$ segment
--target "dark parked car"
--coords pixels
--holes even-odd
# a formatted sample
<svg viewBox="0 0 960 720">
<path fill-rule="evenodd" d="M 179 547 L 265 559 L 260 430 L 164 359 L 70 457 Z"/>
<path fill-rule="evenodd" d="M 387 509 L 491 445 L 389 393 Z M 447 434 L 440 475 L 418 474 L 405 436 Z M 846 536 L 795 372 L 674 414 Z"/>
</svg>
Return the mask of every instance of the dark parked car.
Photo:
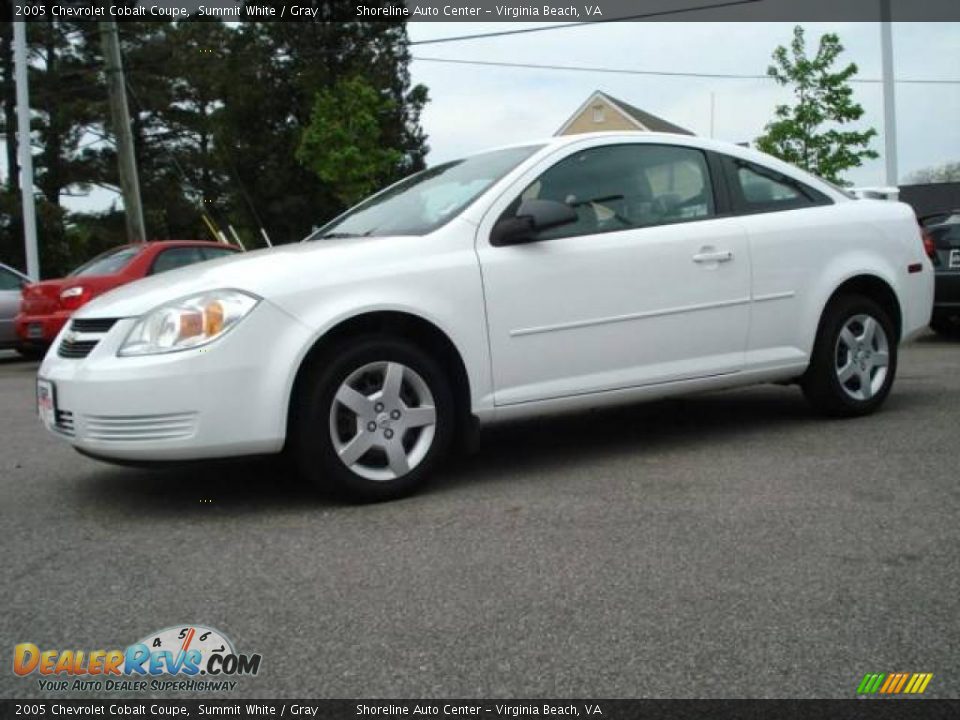
<svg viewBox="0 0 960 720">
<path fill-rule="evenodd" d="M 931 326 L 938 333 L 948 335 L 960 336 L 960 209 L 927 215 L 919 219 L 924 232 L 924 239 L 934 265 L 936 277 L 935 288 L 935 298 Z"/>
</svg>

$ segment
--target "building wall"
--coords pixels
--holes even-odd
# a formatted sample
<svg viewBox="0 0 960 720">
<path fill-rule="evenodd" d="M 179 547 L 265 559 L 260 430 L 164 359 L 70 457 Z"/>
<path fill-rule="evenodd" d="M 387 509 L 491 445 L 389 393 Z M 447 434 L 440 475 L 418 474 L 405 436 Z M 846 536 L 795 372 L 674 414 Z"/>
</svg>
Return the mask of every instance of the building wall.
<svg viewBox="0 0 960 720">
<path fill-rule="evenodd" d="M 634 131 L 642 129 L 636 124 L 625 118 L 621 112 L 602 100 L 598 100 L 592 103 L 571 122 L 561 135 L 571 135 L 591 132 L 606 131 Z M 594 121 L 594 108 L 603 108 L 603 122 Z"/>
</svg>

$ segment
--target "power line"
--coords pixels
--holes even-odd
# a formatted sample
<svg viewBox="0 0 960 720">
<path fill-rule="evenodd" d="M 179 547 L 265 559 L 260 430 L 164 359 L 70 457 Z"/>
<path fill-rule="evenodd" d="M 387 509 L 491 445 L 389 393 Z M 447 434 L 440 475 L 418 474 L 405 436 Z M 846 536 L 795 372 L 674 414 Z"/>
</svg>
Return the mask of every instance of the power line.
<svg viewBox="0 0 960 720">
<path fill-rule="evenodd" d="M 656 76 L 719 79 L 732 79 L 767 80 L 771 79 L 769 75 L 749 74 L 719 73 L 644 70 L 591 66 L 560 65 L 495 61 L 471 60 L 418 56 L 411 56 L 412 60 L 427 62 L 467 65 L 546 70 Z M 929 79 L 905 78 L 895 80 L 899 83 L 920 84 L 937 84 L 960 85 L 960 79 Z M 868 78 L 851 78 L 848 82 L 881 84 L 882 79 Z"/>
<path fill-rule="evenodd" d="M 620 22 L 715 9 L 719 9 L 762 2 L 765 0 L 728 0 L 730 1 L 676 9 L 656 11 L 608 19 L 600 19 L 592 21 L 568 23 L 539 27 L 438 38 L 407 42 L 409 46 L 454 42 L 548 31 L 603 24 L 614 22 Z"/>
</svg>

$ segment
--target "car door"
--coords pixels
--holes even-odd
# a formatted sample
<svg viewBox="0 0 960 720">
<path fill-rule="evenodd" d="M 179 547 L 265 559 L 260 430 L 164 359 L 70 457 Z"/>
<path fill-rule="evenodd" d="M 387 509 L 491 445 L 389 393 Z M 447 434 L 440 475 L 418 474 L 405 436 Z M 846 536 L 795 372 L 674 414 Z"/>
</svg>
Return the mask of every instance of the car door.
<svg viewBox="0 0 960 720">
<path fill-rule="evenodd" d="M 23 283 L 20 277 L 5 268 L 0 267 L 0 346 L 8 346 L 13 344 L 16 339 L 14 328 L 14 318 L 18 312 L 21 299 L 21 290 Z"/>
<path fill-rule="evenodd" d="M 496 405 L 505 405 L 738 372 L 742 367 L 749 322 L 750 274 L 746 236 L 735 218 L 718 216 L 718 203 L 706 153 L 694 147 L 633 142 L 581 146 L 530 171 L 493 205 L 479 226 L 477 248 L 483 278 Z M 496 223 L 514 217 L 520 202 L 527 199 L 545 199 L 568 203 L 577 211 L 577 222 L 537 234 L 534 242 L 499 247 L 490 244 L 490 232 Z"/>
</svg>

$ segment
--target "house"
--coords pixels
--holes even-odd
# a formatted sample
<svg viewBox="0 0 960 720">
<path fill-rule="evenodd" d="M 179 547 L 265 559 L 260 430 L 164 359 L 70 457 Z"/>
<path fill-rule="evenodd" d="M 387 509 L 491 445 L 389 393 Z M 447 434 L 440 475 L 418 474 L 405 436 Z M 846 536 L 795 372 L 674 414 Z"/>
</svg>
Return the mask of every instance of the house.
<svg viewBox="0 0 960 720">
<path fill-rule="evenodd" d="M 659 132 L 689 135 L 695 135 L 692 132 L 598 90 L 591 95 L 563 125 L 554 135 L 558 136 L 601 131 L 636 131 Z"/>
</svg>

